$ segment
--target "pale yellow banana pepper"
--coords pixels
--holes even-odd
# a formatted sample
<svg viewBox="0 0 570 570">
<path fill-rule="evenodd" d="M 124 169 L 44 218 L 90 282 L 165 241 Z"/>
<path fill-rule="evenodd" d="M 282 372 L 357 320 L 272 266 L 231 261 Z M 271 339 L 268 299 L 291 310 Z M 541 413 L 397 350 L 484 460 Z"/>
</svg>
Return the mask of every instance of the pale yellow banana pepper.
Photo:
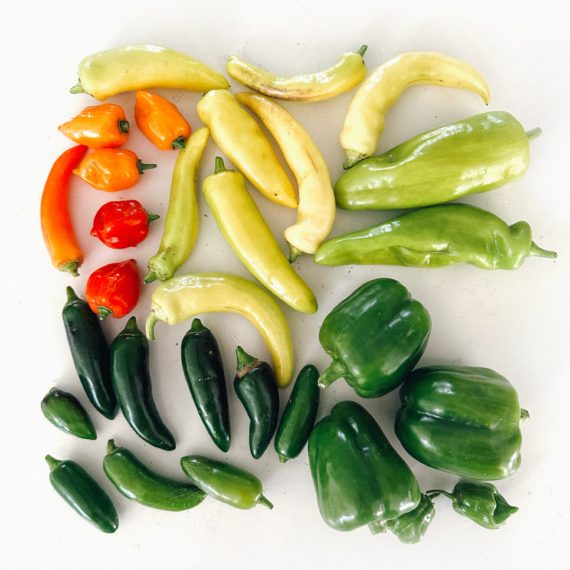
<svg viewBox="0 0 570 570">
<path fill-rule="evenodd" d="M 386 113 L 408 87 L 419 84 L 427 84 L 467 89 L 479 94 L 485 103 L 489 104 L 490 92 L 487 84 L 481 73 L 470 65 L 456 58 L 438 52 L 412 52 L 399 55 L 382 64 L 371 74 L 357 91 L 351 101 L 340 137 L 341 146 L 345 150 L 347 159 L 343 167 L 347 168 L 376 152 L 379 138 L 383 130 Z"/>
<path fill-rule="evenodd" d="M 236 98 L 257 115 L 276 141 L 297 181 L 299 192 L 299 201 L 297 222 L 285 230 L 285 237 L 290 246 L 290 261 L 294 261 L 300 253 L 313 254 L 330 233 L 334 222 L 336 209 L 335 198 L 327 165 L 320 151 L 306 130 L 297 122 L 293 116 L 280 105 L 261 95 L 250 93 L 237 93 Z"/>
<path fill-rule="evenodd" d="M 157 88 L 170 88 L 197 91 L 208 91 L 214 89 L 228 89 L 229 85 L 225 77 L 205 64 L 185 54 L 165 47 L 145 44 L 120 47 L 95 53 L 86 57 L 80 62 L 78 72 L 78 83 L 69 90 L 73 93 L 87 93 L 99 100 L 104 100 L 111 96 L 124 92 Z"/>
<path fill-rule="evenodd" d="M 255 187 L 268 199 L 278 204 L 293 208 L 297 207 L 297 198 L 294 189 L 269 140 L 255 120 L 238 102 L 228 90 L 212 90 L 202 97 L 197 106 L 199 116 L 203 123 L 210 128 L 212 137 L 220 148 Z"/>
<path fill-rule="evenodd" d="M 329 99 L 353 89 L 363 80 L 366 74 L 366 70 L 363 57 L 368 46 L 363 45 L 357 52 L 348 52 L 344 53 L 338 63 L 328 69 L 313 73 L 286 77 L 281 77 L 248 62 L 236 56 L 230 56 L 226 64 L 226 68 L 229 75 L 250 89 L 277 99 L 304 102 L 314 102 Z"/>
<path fill-rule="evenodd" d="M 243 264 L 257 280 L 284 302 L 296 310 L 306 313 L 315 313 L 318 307 L 315 296 L 303 279 L 299 276 L 290 264 L 280 248 L 259 209 L 247 190 L 245 179 L 241 173 L 236 171 L 226 170 L 222 159 L 217 156 L 215 173 L 205 179 L 202 190 L 224 238 Z"/>
<path fill-rule="evenodd" d="M 255 326 L 262 336 L 270 352 L 273 362 L 278 385 L 283 388 L 290 383 L 294 368 L 292 339 L 287 321 L 278 304 L 269 293 L 257 285 L 243 278 L 223 273 L 197 273 L 172 278 L 158 286 L 152 294 L 151 310 L 146 322 L 146 335 L 150 340 L 154 340 L 154 328 L 158 320 L 170 325 L 179 323 L 199 314 L 211 312 L 232 312 L 244 316 Z"/>
</svg>

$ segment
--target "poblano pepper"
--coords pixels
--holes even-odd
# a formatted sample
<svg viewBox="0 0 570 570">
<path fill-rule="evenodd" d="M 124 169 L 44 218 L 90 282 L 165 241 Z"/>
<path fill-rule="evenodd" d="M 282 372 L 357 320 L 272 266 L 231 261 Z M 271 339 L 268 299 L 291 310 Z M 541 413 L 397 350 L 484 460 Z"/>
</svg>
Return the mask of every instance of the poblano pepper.
<svg viewBox="0 0 570 570">
<path fill-rule="evenodd" d="M 322 517 L 327 524 L 336 530 L 349 531 L 368 524 L 372 532 L 383 532 L 388 522 L 414 510 L 420 503 L 421 495 L 417 480 L 411 470 L 393 448 L 372 416 L 359 404 L 348 400 L 335 405 L 329 415 L 317 423 L 310 437 L 308 447 L 311 472 Z"/>
<path fill-rule="evenodd" d="M 396 433 L 405 449 L 419 461 L 434 468 L 481 480 L 495 480 L 510 476 L 520 466 L 522 437 L 520 427 L 521 419 L 528 417 L 528 412 L 520 408 L 517 392 L 507 379 L 496 372 L 486 368 L 462 366 L 431 366 L 415 370 L 403 384 L 400 391 L 401 406 L 396 418 Z"/>
<path fill-rule="evenodd" d="M 413 299 L 407 289 L 395 279 L 379 278 L 365 283 L 332 310 L 322 324 L 319 335 L 320 344 L 334 360 L 319 378 L 319 387 L 324 388 L 343 376 L 359 396 L 367 398 L 382 396 L 397 387 L 412 370 L 424 352 L 431 329 L 431 320 L 428 312 L 421 303 Z"/>
</svg>

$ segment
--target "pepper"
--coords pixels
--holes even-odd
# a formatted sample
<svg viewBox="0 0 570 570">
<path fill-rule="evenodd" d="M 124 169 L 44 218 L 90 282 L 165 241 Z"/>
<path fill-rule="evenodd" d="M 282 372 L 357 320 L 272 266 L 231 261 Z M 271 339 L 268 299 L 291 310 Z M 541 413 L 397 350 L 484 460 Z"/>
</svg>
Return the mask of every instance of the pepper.
<svg viewBox="0 0 570 570">
<path fill-rule="evenodd" d="M 60 270 L 68 272 L 74 276 L 78 276 L 78 269 L 84 260 L 84 255 L 75 235 L 68 204 L 69 188 L 73 171 L 81 161 L 88 150 L 86 146 L 80 145 L 68 149 L 56 160 L 51 169 L 43 189 L 41 200 L 40 213 L 41 227 L 44 241 L 49 253 L 53 266 Z"/>
<path fill-rule="evenodd" d="M 314 313 L 317 309 L 317 300 L 309 287 L 291 266 L 278 244 L 255 202 L 247 190 L 245 179 L 240 172 L 226 170 L 222 158 L 216 157 L 215 173 L 207 177 L 202 188 L 203 192 L 223 236 L 239 259 L 257 280 L 284 302 L 296 310 L 306 313 Z"/>
<path fill-rule="evenodd" d="M 298 456 L 307 442 L 314 425 L 318 410 L 320 397 L 318 382 L 319 373 L 316 367 L 309 364 L 302 368 L 296 380 L 288 402 L 281 418 L 274 442 L 275 448 L 281 463 Z"/>
<path fill-rule="evenodd" d="M 102 320 L 110 316 L 114 318 L 121 318 L 131 312 L 137 305 L 140 293 L 140 280 L 137 267 L 136 260 L 130 259 L 125 261 L 108 264 L 95 270 L 89 277 L 86 284 L 85 292 L 86 298 L 92 311 Z"/>
<path fill-rule="evenodd" d="M 408 544 L 414 544 L 420 541 L 424 536 L 435 514 L 435 509 L 432 500 L 426 494 L 422 494 L 418 505 L 412 510 L 399 516 L 399 517 L 386 521 L 385 528 L 395 534 L 401 542 Z"/>
<path fill-rule="evenodd" d="M 266 450 L 277 427 L 279 407 L 279 397 L 277 384 L 274 373 L 269 364 L 247 354 L 241 347 L 237 347 L 236 353 L 237 359 L 237 371 L 234 380 L 234 388 L 239 399 L 243 405 L 250 420 L 249 433 L 249 446 L 251 454 L 255 459 L 259 459 Z"/>
<path fill-rule="evenodd" d="M 294 189 L 277 156 L 270 142 L 257 123 L 238 102 L 232 93 L 226 90 L 213 90 L 200 99 L 197 108 L 200 119 L 210 129 L 215 142 L 252 184 L 256 188 L 268 199 L 280 205 L 295 208 L 298 204 Z"/>
<path fill-rule="evenodd" d="M 144 280 L 147 284 L 152 282 L 156 279 L 163 281 L 173 276 L 179 267 L 186 261 L 193 249 L 197 239 L 199 224 L 199 212 L 196 191 L 197 179 L 201 158 L 209 137 L 209 129 L 201 128 L 192 134 L 185 146 L 179 153 L 174 168 L 172 179 L 169 201 L 163 234 L 158 251 L 148 262 L 148 273 Z"/>
<path fill-rule="evenodd" d="M 313 102 L 329 99 L 351 90 L 363 80 L 366 74 L 366 70 L 363 57 L 368 46 L 364 45 L 355 52 L 345 52 L 338 63 L 328 69 L 317 72 L 287 77 L 282 77 L 254 65 L 236 56 L 229 56 L 225 67 L 229 75 L 247 87 L 253 90 L 274 98 L 292 101 Z"/>
<path fill-rule="evenodd" d="M 214 312 L 234 312 L 246 317 L 258 330 L 267 344 L 272 357 L 278 383 L 280 387 L 286 387 L 291 380 L 293 368 L 293 352 L 291 335 L 287 321 L 277 302 L 262 288 L 242 278 L 224 273 L 198 273 L 172 278 L 159 286 L 153 292 L 151 310 L 146 323 L 146 334 L 149 339 L 154 339 L 154 328 L 157 321 L 163 321 L 169 324 L 176 324 L 201 313 Z"/>
<path fill-rule="evenodd" d="M 113 419 L 117 411 L 117 404 L 111 381 L 109 370 L 109 349 L 99 320 L 86 301 L 79 298 L 71 287 L 67 287 L 67 301 L 63 307 L 62 316 L 68 342 L 76 371 L 83 387 L 90 401 L 99 412 L 109 419 Z"/>
<path fill-rule="evenodd" d="M 181 359 L 184 374 L 194 402 L 202 421 L 214 443 L 224 452 L 229 451 L 231 439 L 228 398 L 222 360 L 217 342 L 211 331 L 203 325 L 200 319 L 196 318 L 183 338 L 181 345 Z"/>
<path fill-rule="evenodd" d="M 160 217 L 157 215 L 148 213 L 137 200 L 120 200 L 107 202 L 99 208 L 94 218 L 90 235 L 96 237 L 104 244 L 114 249 L 122 249 L 135 246 L 146 238 L 150 223 Z"/>
<path fill-rule="evenodd" d="M 250 93 L 237 93 L 236 99 L 254 112 L 261 120 L 278 144 L 288 165 L 295 176 L 299 190 L 299 202 L 296 223 L 285 230 L 284 235 L 290 246 L 290 261 L 294 261 L 301 253 L 313 254 L 322 241 L 329 235 L 335 219 L 335 199 L 327 164 L 318 148 L 310 136 L 288 111 L 266 97 Z"/>
<path fill-rule="evenodd" d="M 318 379 L 319 387 L 324 388 L 342 376 L 359 396 L 366 398 L 378 397 L 386 394 L 401 384 L 414 367 L 424 352 L 431 329 L 431 320 L 428 312 L 420 302 L 411 298 L 409 291 L 400 283 L 394 279 L 380 278 L 369 281 L 358 288 L 330 312 L 324 320 L 319 333 L 320 344 L 334 360 Z"/>
<path fill-rule="evenodd" d="M 135 119 L 138 127 L 153 144 L 162 150 L 181 149 L 185 147 L 185 142 L 191 133 L 191 128 L 176 106 L 159 95 L 146 91 L 137 91 L 135 98 Z"/>
<path fill-rule="evenodd" d="M 484 102 L 488 105 L 490 97 L 488 85 L 479 71 L 461 60 L 441 53 L 429 52 L 410 52 L 394 57 L 378 67 L 359 88 L 351 101 L 340 136 L 341 145 L 347 156 L 345 169 L 376 152 L 378 140 L 383 130 L 385 116 L 406 89 L 413 85 L 424 84 L 461 88 L 470 90 L 480 95 Z M 446 161 L 444 165 L 448 166 L 452 161 Z"/>
<path fill-rule="evenodd" d="M 528 416 L 528 412 L 520 408 L 517 392 L 507 379 L 496 372 L 487 368 L 463 366 L 443 366 L 428 366 L 415 370 L 406 380 L 400 390 L 401 405 L 396 418 L 396 434 L 406 450 L 419 461 L 431 467 L 479 480 L 495 480 L 511 476 L 520 465 L 522 437 L 519 422 Z"/>
<path fill-rule="evenodd" d="M 110 364 L 112 384 L 123 415 L 135 432 L 144 440 L 156 447 L 166 450 L 173 450 L 176 446 L 173 436 L 163 422 L 160 416 L 153 398 L 149 365 L 149 349 L 148 342 L 137 326 L 136 317 L 132 316 L 128 321 L 125 327 L 112 342 L 110 349 Z"/>
<path fill-rule="evenodd" d="M 118 491 L 128 499 L 151 508 L 170 511 L 182 511 L 195 507 L 203 501 L 206 495 L 193 484 L 168 478 L 152 470 L 139 460 L 129 449 L 116 446 L 112 438 L 107 444 L 107 453 L 103 460 L 103 467 L 105 474 Z"/>
<path fill-rule="evenodd" d="M 80 61 L 78 72 L 79 79 L 77 84 L 70 89 L 70 93 L 87 93 L 99 100 L 104 100 L 111 96 L 127 91 L 134 91 L 142 89 L 161 88 L 182 89 L 194 91 L 207 91 L 211 89 L 226 89 L 230 86 L 224 76 L 197 60 L 185 54 L 165 47 L 145 44 L 123 46 L 91 54 Z"/>
<path fill-rule="evenodd" d="M 520 221 L 510 226 L 488 211 L 470 205 L 454 203 L 417 209 L 386 221 L 378 225 L 333 238 L 322 244 L 314 256 L 314 262 L 324 265 L 375 264 L 421 267 L 442 267 L 462 263 L 467 263 L 482 269 L 517 269 L 529 255 L 555 259 L 557 253 L 542 249 L 532 239 L 532 232 L 528 222 Z"/>
<path fill-rule="evenodd" d="M 104 148 L 94 150 L 82 160 L 78 167 L 72 171 L 95 189 L 108 192 L 114 192 L 127 189 L 135 185 L 145 170 L 156 168 L 157 164 L 147 164 L 142 162 L 134 152 L 126 149 Z"/>
<path fill-rule="evenodd" d="M 341 175 L 334 188 L 338 207 L 354 210 L 361 209 L 374 209 L 378 210 L 412 208 L 447 202 L 474 193 L 490 191 L 521 177 L 527 169 L 530 160 L 529 140 L 540 134 L 540 128 L 526 132 L 521 124 L 509 113 L 496 111 L 480 114 L 458 122 L 420 134 L 384 153 L 364 160 Z"/>
<path fill-rule="evenodd" d="M 70 460 L 60 461 L 47 454 L 45 459 L 50 468 L 50 481 L 53 487 L 57 492 L 70 506 L 75 511 L 86 520 L 105 533 L 112 533 L 117 530 L 119 522 L 117 512 L 110 498 L 85 469 L 76 462 Z"/>
<path fill-rule="evenodd" d="M 421 501 L 421 495 L 417 480 L 410 469 L 393 448 L 375 420 L 363 407 L 353 401 L 346 401 L 335 404 L 330 414 L 318 422 L 311 434 L 308 446 L 311 473 L 321 514 L 325 522 L 334 529 L 341 531 L 351 531 L 366 524 L 373 533 L 384 531 L 387 522 L 415 509 Z"/>
<path fill-rule="evenodd" d="M 273 505 L 264 495 L 261 481 L 251 473 L 233 465 L 214 460 L 198 455 L 192 455 L 181 458 L 181 467 L 194 484 L 207 494 L 215 499 L 240 509 L 250 509 L 259 504 L 272 509 Z"/>
<path fill-rule="evenodd" d="M 48 421 L 64 432 L 84 439 L 95 440 L 97 436 L 95 428 L 90 417 L 85 409 L 74 395 L 58 388 L 52 387 L 41 402 L 41 410 Z"/>
<path fill-rule="evenodd" d="M 81 144 L 93 149 L 98 148 L 108 148 L 119 147 L 127 142 L 130 126 L 122 107 L 115 104 L 106 103 L 87 107 L 71 120 L 62 124 L 58 128 L 62 133 L 76 143 Z"/>
</svg>

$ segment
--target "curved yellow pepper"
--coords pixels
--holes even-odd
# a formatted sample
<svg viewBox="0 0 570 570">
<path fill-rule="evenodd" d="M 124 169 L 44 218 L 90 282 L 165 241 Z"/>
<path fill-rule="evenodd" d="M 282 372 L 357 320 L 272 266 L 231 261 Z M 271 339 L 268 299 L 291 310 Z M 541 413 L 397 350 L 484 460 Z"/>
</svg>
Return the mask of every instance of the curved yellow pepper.
<svg viewBox="0 0 570 570">
<path fill-rule="evenodd" d="M 358 90 L 351 101 L 340 137 L 341 146 L 346 151 L 347 159 L 343 167 L 348 168 L 357 162 L 375 153 L 384 125 L 385 115 L 408 87 L 419 84 L 427 84 L 468 89 L 480 95 L 487 105 L 490 98 L 489 88 L 481 73 L 468 64 L 458 59 L 441 53 L 431 52 L 409 52 L 391 59 L 378 67 L 366 80 Z"/>
<path fill-rule="evenodd" d="M 313 140 L 303 127 L 295 120 L 291 114 L 278 104 L 263 96 L 251 93 L 237 93 L 236 98 L 255 113 L 275 139 L 297 181 L 299 190 L 299 201 L 297 223 L 285 229 L 285 237 L 291 247 L 290 261 L 294 261 L 301 252 L 313 254 L 330 233 L 334 222 L 336 209 L 334 193 L 327 164 Z"/>
<path fill-rule="evenodd" d="M 157 321 L 162 321 L 168 324 L 176 324 L 201 313 L 214 312 L 230 312 L 237 313 L 245 317 L 257 328 L 267 345 L 273 361 L 278 385 L 283 388 L 290 383 L 293 372 L 293 351 L 291 335 L 287 321 L 277 302 L 262 288 L 242 278 L 222 273 L 199 273 L 182 276 L 176 276 L 158 286 L 153 293 L 152 298 L 151 311 L 146 322 L 146 335 L 150 340 L 154 340 L 154 328 Z"/>
<path fill-rule="evenodd" d="M 86 57 L 80 62 L 78 71 L 79 81 L 70 91 L 74 93 L 88 93 L 100 101 L 118 93 L 155 88 L 171 88 L 198 91 L 208 91 L 214 89 L 228 89 L 229 85 L 225 77 L 205 64 L 183 53 L 164 47 L 145 44 L 120 47 L 95 53 Z"/>
<path fill-rule="evenodd" d="M 287 77 L 280 77 L 266 70 L 251 64 L 236 56 L 230 56 L 226 64 L 226 68 L 229 75 L 250 89 L 278 99 L 305 102 L 314 102 L 328 99 L 349 91 L 359 84 L 365 78 L 366 70 L 363 57 L 368 46 L 363 45 L 357 52 L 348 52 L 344 53 L 338 63 L 328 69 L 314 73 Z"/>
<path fill-rule="evenodd" d="M 219 228 L 226 241 L 247 269 L 268 289 L 292 308 L 305 313 L 315 313 L 318 307 L 316 299 L 312 291 L 291 266 L 279 246 L 255 202 L 251 197 L 246 187 L 245 179 L 240 172 L 225 170 L 222 159 L 217 157 L 215 173 L 207 177 L 203 184 L 202 191 L 213 213 Z"/>
<path fill-rule="evenodd" d="M 240 105 L 232 94 L 226 90 L 212 90 L 202 97 L 197 106 L 199 116 L 203 123 L 209 127 L 213 138 L 220 148 L 255 187 L 268 199 L 281 205 L 293 208 L 297 207 L 297 200 L 294 189 L 277 156 L 270 142 L 253 117 Z"/>
</svg>

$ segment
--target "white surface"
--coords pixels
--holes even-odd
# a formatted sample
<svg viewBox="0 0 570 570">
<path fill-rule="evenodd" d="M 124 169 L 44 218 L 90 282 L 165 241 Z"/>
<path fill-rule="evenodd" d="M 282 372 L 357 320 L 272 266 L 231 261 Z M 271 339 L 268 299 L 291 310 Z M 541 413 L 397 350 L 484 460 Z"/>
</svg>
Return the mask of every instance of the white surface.
<svg viewBox="0 0 570 570">
<path fill-rule="evenodd" d="M 3 309 L 2 476 L 4 536 L 0 565 L 5 568 L 87 569 L 112 568 L 369 568 L 533 568 L 565 556 L 570 506 L 568 487 L 568 292 L 570 244 L 568 196 L 568 55 L 567 19 L 558 11 L 559 2 L 397 2 L 286 2 L 271 8 L 269 2 L 112 2 L 101 0 L 95 3 L 15 3 L 0 21 L 3 78 L 0 177 L 2 181 Z M 298 368 L 311 361 L 322 369 L 329 361 L 317 342 L 319 324 L 332 307 L 362 283 L 377 276 L 398 278 L 432 313 L 433 331 L 423 362 L 490 366 L 508 377 L 518 389 L 522 405 L 530 411 L 531 420 L 524 425 L 523 467 L 497 486 L 520 510 L 501 531 L 488 531 L 455 514 L 446 500 L 437 501 L 437 514 L 422 544 L 405 547 L 392 535 L 373 536 L 364 528 L 344 535 L 327 527 L 319 517 L 305 452 L 297 459 L 280 466 L 271 447 L 259 461 L 252 460 L 247 449 L 247 417 L 231 390 L 232 447 L 226 459 L 259 474 L 276 508 L 238 511 L 209 499 L 193 511 L 172 513 L 150 510 L 122 498 L 105 478 L 100 467 L 108 437 L 114 437 L 164 474 L 180 477 L 179 458 L 189 452 L 221 457 L 200 423 L 180 368 L 178 344 L 190 323 L 170 328 L 159 323 L 151 352 L 155 399 L 178 444 L 175 452 L 163 452 L 142 443 L 120 415 L 111 423 L 89 407 L 100 437 L 94 443 L 73 439 L 49 425 L 40 412 L 39 401 L 53 384 L 72 390 L 86 404 L 68 351 L 60 315 L 67 283 L 82 293 L 87 276 L 98 266 L 134 255 L 142 271 L 161 238 L 162 220 L 155 223 L 148 239 L 135 250 L 110 251 L 88 234 L 95 209 L 112 198 L 139 198 L 150 211 L 165 215 L 174 153 L 159 152 L 138 133 L 134 122 L 132 93 L 112 99 L 124 105 L 134 128 L 128 145 L 146 161 L 159 163 L 134 189 L 110 196 L 76 182 L 73 188 L 73 212 L 87 260 L 75 281 L 51 268 L 41 237 L 38 215 L 41 191 L 52 162 L 70 144 L 55 128 L 92 101 L 88 96 L 69 94 L 80 58 L 95 51 L 136 42 L 164 44 L 184 51 L 223 71 L 226 56 L 236 53 L 285 75 L 328 67 L 345 51 L 369 44 L 366 62 L 370 70 L 391 56 L 410 50 L 439 50 L 464 59 L 483 71 L 492 89 L 491 109 L 511 111 L 528 129 L 540 125 L 545 133 L 532 144 L 532 163 L 524 179 L 498 190 L 464 200 L 489 209 L 511 223 L 524 218 L 532 225 L 537 243 L 560 252 L 557 262 L 532 257 L 517 272 L 485 272 L 468 266 L 434 270 L 383 267 L 319 268 L 306 256 L 296 266 L 318 295 L 320 312 L 308 317 L 284 308 L 293 332 Z M 385 149 L 415 134 L 486 110 L 474 93 L 420 86 L 407 92 L 388 117 L 379 149 Z M 82 462 L 111 495 L 121 516 L 119 532 L 105 536 L 78 518 L 50 488 L 45 453 Z M 317 140 L 336 179 L 343 158 L 337 139 L 350 94 L 315 105 L 286 105 Z M 219 234 L 203 201 L 198 246 L 183 270 L 224 270 L 248 276 Z M 220 340 L 229 382 L 235 367 L 233 351 L 238 342 L 252 353 L 268 359 L 268 352 L 252 326 L 235 315 L 207 315 L 203 319 Z M 381 399 L 363 401 L 415 471 L 423 488 L 452 487 L 457 478 L 419 465 L 403 452 L 391 429 L 398 397 L 395 392 Z M 282 231 L 294 218 L 294 214 L 253 194 L 283 245 Z M 385 214 L 339 212 L 334 234 L 387 218 Z M 322 395 L 321 416 L 336 402 L 356 396 L 341 380 Z M 198 128 L 195 107 L 200 94 L 165 92 Z M 143 324 L 153 286 L 145 288 L 135 314 Z M 211 172 L 217 150 L 211 141 L 203 161 L 202 177 Z M 125 325 L 123 320 L 104 323 L 109 339 Z"/>
</svg>

